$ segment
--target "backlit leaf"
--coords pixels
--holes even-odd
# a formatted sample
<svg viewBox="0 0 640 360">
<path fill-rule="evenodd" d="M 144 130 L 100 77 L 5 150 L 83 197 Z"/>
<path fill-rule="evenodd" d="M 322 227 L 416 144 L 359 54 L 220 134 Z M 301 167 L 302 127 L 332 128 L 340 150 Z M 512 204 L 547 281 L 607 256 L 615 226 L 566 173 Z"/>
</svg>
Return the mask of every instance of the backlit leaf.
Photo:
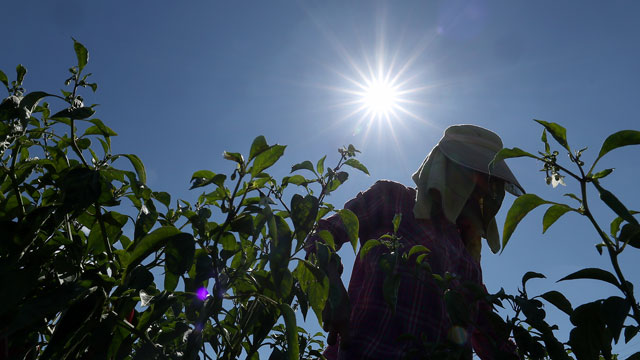
<svg viewBox="0 0 640 360">
<path fill-rule="evenodd" d="M 617 278 L 611 273 L 605 270 L 597 268 L 585 268 L 564 277 L 557 282 L 576 279 L 591 279 L 600 280 L 615 285 L 616 287 L 620 287 Z"/>
<path fill-rule="evenodd" d="M 76 55 L 77 58 L 79 71 L 81 71 L 85 67 L 88 62 L 89 57 L 88 50 L 79 42 L 74 39 L 73 38 L 74 44 L 74 48 Z"/>
<path fill-rule="evenodd" d="M 543 204 L 547 204 L 550 203 L 534 194 L 524 194 L 516 199 L 509 210 L 507 214 L 503 231 L 502 250 L 503 252 L 512 234 L 519 223 L 530 211 Z"/>
<path fill-rule="evenodd" d="M 543 217 L 543 233 L 545 233 L 547 229 L 561 217 L 561 216 L 570 211 L 574 211 L 576 210 L 564 204 L 556 204 L 549 207 L 545 213 Z"/>
<path fill-rule="evenodd" d="M 533 120 L 544 126 L 547 131 L 551 134 L 558 143 L 566 149 L 570 151 L 569 144 L 568 146 L 566 135 L 566 129 L 560 125 L 556 123 L 539 120 Z"/>
<path fill-rule="evenodd" d="M 355 253 L 357 253 L 357 246 L 359 230 L 359 222 L 357 216 L 351 211 L 347 209 L 343 209 L 338 211 L 338 213 L 344 225 L 350 241 Z"/>
<path fill-rule="evenodd" d="M 527 281 L 533 278 L 546 278 L 546 276 L 540 273 L 530 271 L 526 273 L 525 274 L 522 278 L 522 283 L 523 287 L 524 287 Z"/>
<path fill-rule="evenodd" d="M 310 161 L 307 160 L 297 164 L 293 166 L 292 167 L 291 172 L 292 172 L 303 169 L 309 170 L 315 173 L 315 171 L 313 165 Z"/>
<path fill-rule="evenodd" d="M 615 133 L 607 137 L 603 143 L 603 144 L 597 158 L 594 162 L 594 166 L 597 161 L 609 152 L 617 148 L 632 145 L 640 145 L 640 131 L 630 130 L 624 130 Z"/>
<path fill-rule="evenodd" d="M 249 160 L 250 161 L 251 160 L 261 153 L 269 148 L 269 147 L 264 136 L 257 136 L 252 143 L 250 151 Z"/>
<path fill-rule="evenodd" d="M 359 255 L 360 259 L 364 259 L 369 251 L 378 246 L 383 244 L 378 240 L 376 239 L 370 239 L 361 247 Z"/>
<path fill-rule="evenodd" d="M 563 294 L 557 291 L 549 291 L 539 296 L 555 306 L 562 311 L 569 315 L 574 311 L 571 304 L 566 298 Z"/>
<path fill-rule="evenodd" d="M 254 177 L 260 173 L 274 164 L 283 154 L 286 146 L 282 145 L 273 145 L 268 149 L 261 152 L 255 159 L 252 166 L 251 173 Z"/>
<path fill-rule="evenodd" d="M 351 159 L 346 160 L 344 164 L 350 166 L 363 172 L 368 175 L 370 175 L 368 169 L 361 163 L 357 160 L 353 158 L 349 158 Z"/>
<path fill-rule="evenodd" d="M 634 224 L 638 225 L 638 222 L 633 216 L 630 212 L 620 201 L 614 194 L 603 188 L 599 184 L 597 180 L 592 182 L 597 189 L 600 195 L 600 199 L 619 216 L 626 221 Z"/>
</svg>

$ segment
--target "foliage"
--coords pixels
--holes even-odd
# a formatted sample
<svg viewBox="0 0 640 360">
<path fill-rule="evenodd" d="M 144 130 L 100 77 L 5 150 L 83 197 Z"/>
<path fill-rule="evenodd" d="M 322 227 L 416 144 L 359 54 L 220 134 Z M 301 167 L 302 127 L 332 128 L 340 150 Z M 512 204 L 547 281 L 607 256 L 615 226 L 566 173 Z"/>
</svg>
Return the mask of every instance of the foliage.
<svg viewBox="0 0 640 360">
<path fill-rule="evenodd" d="M 358 151 L 351 145 L 339 150 L 340 158 L 335 167 L 325 167 L 325 156 L 314 165 L 309 160 L 293 166 L 292 174 L 278 181 L 266 171 L 283 156 L 285 145 L 269 145 L 263 136 L 256 137 L 247 156 L 227 151 L 223 157 L 236 165 L 230 176 L 202 169 L 191 176 L 192 189 L 202 192 L 193 204 L 183 200 L 174 201 L 169 193 L 148 188 L 143 162 L 134 154 L 114 154 L 110 139 L 118 134 L 95 116 L 95 105 L 86 106 L 79 92 L 85 88 L 98 89 L 84 71 L 90 57 L 86 47 L 74 40 L 77 65 L 69 69 L 70 74 L 60 95 L 39 91 L 27 93 L 22 85 L 27 70 L 20 64 L 13 82 L 0 70 L 0 79 L 10 94 L 0 104 L 0 232 L 4 235 L 0 247 L 0 358 L 23 359 L 184 359 L 207 358 L 234 359 L 242 355 L 250 359 L 258 359 L 258 350 L 266 346 L 272 348 L 272 359 L 321 358 L 321 334 L 310 335 L 296 324 L 295 312 L 313 310 L 320 321 L 329 292 L 328 279 L 318 259 L 299 257 L 308 234 L 314 230 L 318 220 L 336 209 L 324 199 L 349 178 L 344 165 L 369 173 L 354 157 Z M 344 211 L 339 211 L 351 233 L 357 234 L 357 218 Z M 117 159 L 127 159 L 134 171 L 120 168 Z M 47 99 L 64 104 L 54 111 Z M 304 169 L 313 174 L 309 179 L 298 172 Z M 330 235 L 322 234 L 328 244 L 332 243 Z"/>
<path fill-rule="evenodd" d="M 567 212 L 575 212 L 587 218 L 601 239 L 596 248 L 601 255 L 606 251 L 614 272 L 592 267 L 581 269 L 557 281 L 588 279 L 606 282 L 614 286 L 621 293 L 574 307 L 560 291 L 549 291 L 531 298 L 526 289 L 527 282 L 536 278 L 546 278 L 542 273 L 526 272 L 522 278 L 522 287 L 516 295 L 506 294 L 503 289 L 494 295 L 474 288 L 474 284 L 457 282 L 456 274 L 433 274 L 428 264 L 429 250 L 420 244 L 407 249 L 401 248 L 397 231 L 401 213 L 394 220 L 395 233 L 365 242 L 359 256 L 364 257 L 375 247 L 384 246 L 386 251 L 377 264 L 386 272 L 384 295 L 388 305 L 395 309 L 398 276 L 395 271 L 399 262 L 416 264 L 416 271 L 425 273 L 439 285 L 451 324 L 467 326 L 472 321 L 468 305 L 459 305 L 471 301 L 489 303 L 501 307 L 508 306 L 513 312 L 506 320 L 491 314 L 492 332 L 506 342 L 513 342 L 519 358 L 565 360 L 575 358 L 579 360 L 617 359 L 617 355 L 612 353 L 612 343 L 618 343 L 623 335 L 625 344 L 635 337 L 640 329 L 640 306 L 633 293 L 633 284 L 626 279 L 618 261 L 620 254 L 629 247 L 640 248 L 640 227 L 634 215 L 639 212 L 628 209 L 612 192 L 602 187 L 601 180 L 613 172 L 613 168 L 595 172 L 596 165 L 603 156 L 613 150 L 627 145 L 640 145 L 640 131 L 626 130 L 614 133 L 605 139 L 597 158 L 587 171 L 581 157 L 585 149 L 572 151 L 566 138 L 566 131 L 561 125 L 537 120 L 544 128 L 541 139 L 545 150 L 535 155 L 518 148 L 504 149 L 495 156 L 494 162 L 505 158 L 528 157 L 542 162 L 547 184 L 554 186 L 565 185 L 566 175 L 578 182 L 581 195 L 564 194 L 578 203 L 577 207 L 560 202 L 546 200 L 534 194 L 525 194 L 517 198 L 509 210 L 504 224 L 502 250 L 507 245 L 518 224 L 532 210 L 542 205 L 549 205 L 542 219 L 543 233 Z M 587 198 L 587 191 L 591 184 L 601 199 L 617 216 L 611 223 L 609 235 L 604 231 L 591 212 Z M 465 349 L 458 344 L 449 342 L 437 344 L 425 343 L 425 347 L 412 356 L 416 357 L 446 359 L 463 357 Z M 554 333 L 559 328 L 546 322 L 546 314 L 542 300 L 554 306 L 569 316 L 573 328 L 569 331 L 567 344 L 559 341 Z M 551 135 L 565 150 L 578 172 L 572 172 L 558 162 L 559 151 L 552 151 L 546 135 Z M 496 359 L 509 358 L 507 354 L 494 354 Z M 640 359 L 640 351 L 627 359 Z"/>
<path fill-rule="evenodd" d="M 564 359 L 568 358 L 560 343 L 551 332 L 555 328 L 544 322 L 545 314 L 539 299 L 543 299 L 568 315 L 573 326 L 570 332 L 566 350 L 578 359 L 613 359 L 611 342 L 618 343 L 623 332 L 625 344 L 636 336 L 640 327 L 640 305 L 635 297 L 632 283 L 627 280 L 619 263 L 619 256 L 629 247 L 640 248 L 640 225 L 634 216 L 637 212 L 629 209 L 611 192 L 605 189 L 601 183 L 602 179 L 611 174 L 613 169 L 594 170 L 601 158 L 612 150 L 629 145 L 640 145 L 640 131 L 628 130 L 619 131 L 607 137 L 592 165 L 587 169 L 581 155 L 588 149 L 573 151 L 569 145 L 565 128 L 555 123 L 535 120 L 544 127 L 541 139 L 545 149 L 535 155 L 517 148 L 503 150 L 496 155 L 496 159 L 516 157 L 529 157 L 542 162 L 548 185 L 566 185 L 564 180 L 567 175 L 579 184 L 579 195 L 569 193 L 563 195 L 576 201 L 578 206 L 572 206 L 563 202 L 547 201 L 533 194 L 523 195 L 516 199 L 507 214 L 503 234 L 503 250 L 519 222 L 532 210 L 541 205 L 549 205 L 542 219 L 544 232 L 567 212 L 575 212 L 585 217 L 601 239 L 596 248 L 600 255 L 608 255 L 613 272 L 603 269 L 590 267 L 578 270 L 557 281 L 588 279 L 606 282 L 616 287 L 619 294 L 578 306 L 574 308 L 562 293 L 553 290 L 529 299 L 526 290 L 526 282 L 533 278 L 543 278 L 544 274 L 530 273 L 524 275 L 519 295 L 511 296 L 500 294 L 499 298 L 510 303 L 516 314 L 509 322 L 520 352 L 534 359 L 547 356 L 553 359 Z M 606 233 L 591 211 L 587 197 L 589 189 L 595 190 L 601 201 L 617 215 L 610 224 L 610 234 Z M 559 151 L 552 151 L 547 137 L 548 133 L 562 146 L 576 170 L 572 171 L 558 162 Z M 533 331 L 527 332 L 518 327 L 519 322 L 525 322 Z M 640 358 L 640 352 L 633 354 L 629 359 Z"/>
</svg>

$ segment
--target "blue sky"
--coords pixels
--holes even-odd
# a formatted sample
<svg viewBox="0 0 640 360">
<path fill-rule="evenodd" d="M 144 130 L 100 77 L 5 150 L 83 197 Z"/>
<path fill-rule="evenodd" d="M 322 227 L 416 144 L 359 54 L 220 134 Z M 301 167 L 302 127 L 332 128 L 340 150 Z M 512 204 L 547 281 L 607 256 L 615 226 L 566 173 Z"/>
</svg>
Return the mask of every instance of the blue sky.
<svg viewBox="0 0 640 360">
<path fill-rule="evenodd" d="M 637 20 L 640 3 L 629 1 L 539 1 L 535 2 L 471 1 L 188 1 L 84 2 L 30 1 L 28 12 L 24 2 L 6 2 L 2 7 L 4 34 L 0 52 L 0 69 L 11 76 L 18 62 L 28 67 L 26 89 L 55 91 L 61 87 L 68 67 L 73 64 L 72 35 L 91 51 L 88 68 L 100 86 L 96 94 L 86 94 L 86 103 L 99 103 L 98 116 L 120 134 L 112 141 L 117 152 L 138 154 L 146 164 L 150 186 L 192 201 L 199 194 L 188 191 L 190 175 L 199 168 L 229 173 L 233 166 L 221 158 L 224 150 L 247 152 L 254 136 L 264 134 L 269 142 L 289 145 L 275 175 L 286 176 L 291 164 L 329 154 L 328 160 L 337 160 L 337 147 L 351 143 L 362 151 L 361 161 L 370 169 L 371 177 L 356 173 L 330 201 L 339 206 L 378 179 L 389 179 L 413 186 L 410 177 L 449 124 L 471 123 L 490 128 L 502 136 L 506 147 L 517 146 L 533 152 L 539 150 L 541 128 L 532 118 L 559 123 L 567 128 L 569 143 L 576 148 L 589 147 L 584 158 L 590 163 L 607 134 L 624 129 L 638 129 L 636 108 L 640 81 L 640 47 Z M 585 280 L 558 284 L 554 281 L 587 265 L 610 269 L 609 261 L 595 252 L 596 235 L 586 220 L 570 213 L 542 236 L 540 209 L 524 220 L 501 256 L 483 250 L 484 279 L 489 290 L 515 292 L 522 275 L 529 270 L 545 273 L 549 279 L 530 281 L 530 295 L 561 288 L 575 305 L 614 294 L 614 288 Z M 363 82 L 357 72 L 381 61 L 397 75 L 405 90 L 416 90 L 404 96 L 406 112 L 388 121 L 361 121 L 361 113 L 349 116 L 358 106 L 344 104 L 355 97 L 346 92 L 357 89 L 352 81 Z M 636 186 L 639 148 L 625 148 L 604 157 L 599 166 L 617 170 L 601 184 L 616 193 L 632 209 L 640 200 Z M 578 191 L 574 183 L 554 189 L 545 185 L 540 163 L 516 158 L 508 163 L 526 190 L 555 201 L 570 201 L 561 194 Z M 640 280 L 634 248 L 622 257 L 622 267 L 634 282 Z M 600 205 L 592 190 L 591 203 L 605 229 L 615 215 Z M 553 321 L 566 326 L 567 318 L 548 307 Z M 630 355 L 639 342 L 616 347 L 622 355 Z M 507 197 L 497 220 L 501 223 L 514 197 Z M 347 248 L 342 252 L 347 268 L 354 256 Z"/>
</svg>

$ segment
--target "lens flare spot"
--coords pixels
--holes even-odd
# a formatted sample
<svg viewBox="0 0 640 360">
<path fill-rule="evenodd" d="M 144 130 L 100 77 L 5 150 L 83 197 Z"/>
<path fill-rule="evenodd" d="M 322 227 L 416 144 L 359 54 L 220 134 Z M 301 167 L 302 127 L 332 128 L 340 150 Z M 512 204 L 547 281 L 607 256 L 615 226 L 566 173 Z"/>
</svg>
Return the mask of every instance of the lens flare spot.
<svg viewBox="0 0 640 360">
<path fill-rule="evenodd" d="M 199 299 L 204 301 L 209 295 L 209 293 L 205 287 L 202 287 L 197 290 L 196 295 Z"/>
<path fill-rule="evenodd" d="M 466 343 L 468 338 L 467 332 L 463 327 L 457 326 L 453 326 L 449 331 L 449 339 L 455 343 L 459 345 L 462 345 Z"/>
</svg>

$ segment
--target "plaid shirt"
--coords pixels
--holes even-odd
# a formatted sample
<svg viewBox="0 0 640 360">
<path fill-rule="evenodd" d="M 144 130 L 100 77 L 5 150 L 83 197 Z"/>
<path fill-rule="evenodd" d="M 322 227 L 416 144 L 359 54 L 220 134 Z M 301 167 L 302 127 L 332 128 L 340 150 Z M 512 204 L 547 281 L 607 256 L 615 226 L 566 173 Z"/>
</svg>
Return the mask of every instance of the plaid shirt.
<svg viewBox="0 0 640 360">
<path fill-rule="evenodd" d="M 348 291 L 352 307 L 350 318 L 350 345 L 348 349 L 339 349 L 339 345 L 329 346 L 325 352 L 327 359 L 397 359 L 405 357 L 411 343 L 397 340 L 399 335 L 409 334 L 437 344 L 450 338 L 451 325 L 442 297 L 442 291 L 430 276 L 420 280 L 416 279 L 414 269 L 408 266 L 401 266 L 398 270 L 401 277 L 395 314 L 383 299 L 383 280 L 385 276 L 377 264 L 379 258 L 386 250 L 384 246 L 378 246 L 371 250 L 363 260 L 356 256 Z M 467 251 L 456 226 L 444 220 L 434 221 L 415 219 L 413 213 L 416 195 L 416 190 L 392 181 L 378 181 L 370 188 L 345 204 L 345 208 L 354 212 L 359 220 L 359 237 L 362 243 L 393 232 L 392 220 L 395 214 L 402 213 L 402 219 L 397 234 L 407 250 L 414 245 L 424 245 L 431 251 L 427 258 L 433 273 L 442 275 L 447 272 L 455 274 L 460 281 L 471 281 L 482 286 L 481 266 Z M 471 342 L 477 353 L 483 360 L 497 358 L 489 354 L 485 345 L 489 340 L 487 335 L 492 331 L 481 331 L 472 324 L 461 337 Z M 339 216 L 335 215 L 319 222 L 319 230 L 329 230 L 333 235 L 337 248 L 349 240 Z M 471 312 L 480 326 L 488 321 L 477 318 L 477 305 Z M 315 238 L 311 238 L 306 250 L 313 251 Z M 484 303 L 481 308 L 490 309 L 489 305 Z"/>
</svg>

